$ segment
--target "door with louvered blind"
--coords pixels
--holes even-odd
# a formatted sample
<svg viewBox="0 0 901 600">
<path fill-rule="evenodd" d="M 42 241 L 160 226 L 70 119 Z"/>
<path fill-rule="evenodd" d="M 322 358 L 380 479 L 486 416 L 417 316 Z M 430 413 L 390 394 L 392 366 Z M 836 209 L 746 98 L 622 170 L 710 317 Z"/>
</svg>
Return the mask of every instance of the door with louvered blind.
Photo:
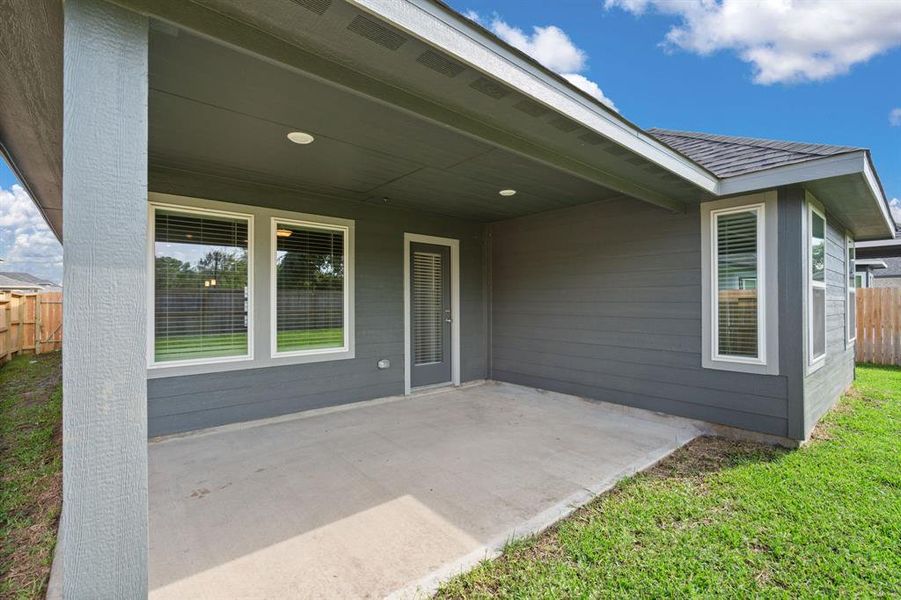
<svg viewBox="0 0 901 600">
<path fill-rule="evenodd" d="M 418 387 L 451 382 L 451 330 L 450 247 L 419 243 L 410 243 L 410 295 L 411 387 Z"/>
</svg>

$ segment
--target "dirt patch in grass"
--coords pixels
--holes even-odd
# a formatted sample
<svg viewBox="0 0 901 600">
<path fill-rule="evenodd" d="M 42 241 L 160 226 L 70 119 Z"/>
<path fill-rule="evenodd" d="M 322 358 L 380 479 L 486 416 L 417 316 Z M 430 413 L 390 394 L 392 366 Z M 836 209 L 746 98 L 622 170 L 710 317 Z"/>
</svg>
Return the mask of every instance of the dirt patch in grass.
<svg viewBox="0 0 901 600">
<path fill-rule="evenodd" d="M 689 479 L 696 480 L 712 473 L 747 462 L 771 461 L 787 451 L 786 450 L 763 443 L 730 439 L 712 436 L 701 436 L 691 441 L 643 473 L 648 477 L 667 479 Z"/>
<path fill-rule="evenodd" d="M 43 598 L 55 547 L 62 492 L 61 457 L 61 356 L 56 353 L 36 357 L 28 356 L 19 357 L 0 368 L 0 600 Z"/>
</svg>

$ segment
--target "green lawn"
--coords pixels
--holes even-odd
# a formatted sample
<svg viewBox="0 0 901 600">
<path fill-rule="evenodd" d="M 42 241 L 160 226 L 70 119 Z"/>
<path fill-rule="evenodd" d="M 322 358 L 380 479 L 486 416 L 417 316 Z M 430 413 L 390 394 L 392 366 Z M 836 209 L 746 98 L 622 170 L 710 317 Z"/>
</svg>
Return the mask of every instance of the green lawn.
<svg viewBox="0 0 901 600">
<path fill-rule="evenodd" d="M 43 598 L 54 549 L 61 501 L 61 422 L 60 353 L 52 353 L 39 356 L 20 356 L 0 368 L 0 599 L 32 599 Z"/>
<path fill-rule="evenodd" d="M 858 367 L 856 389 L 825 417 L 811 444 L 795 452 L 707 437 L 696 440 L 653 469 L 633 477 L 540 536 L 512 544 L 499 559 L 486 562 L 442 587 L 438 598 L 506 598 L 809 597 L 901 597 L 901 369 Z"/>
<path fill-rule="evenodd" d="M 155 347 L 156 361 L 167 361 L 234 356 L 240 356 L 247 352 L 247 334 L 217 334 L 202 336 L 157 337 Z M 305 350 L 336 347 L 343 345 L 343 328 L 338 328 L 316 329 L 278 332 L 277 347 L 279 351 Z"/>
</svg>

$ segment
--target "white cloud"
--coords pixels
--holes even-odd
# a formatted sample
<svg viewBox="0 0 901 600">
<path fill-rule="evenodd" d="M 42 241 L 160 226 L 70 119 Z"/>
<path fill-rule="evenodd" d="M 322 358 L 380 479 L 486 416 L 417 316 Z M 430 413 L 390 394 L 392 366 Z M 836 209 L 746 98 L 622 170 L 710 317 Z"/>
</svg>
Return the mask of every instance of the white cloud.
<svg viewBox="0 0 901 600">
<path fill-rule="evenodd" d="M 612 100 L 605 96 L 598 84 L 580 74 L 574 73 L 562 74 L 569 82 L 585 92 L 591 95 L 611 108 L 617 110 Z"/>
<path fill-rule="evenodd" d="M 894 0 L 740 0 L 605 0 L 606 9 L 617 7 L 639 16 L 650 9 L 680 18 L 680 23 L 669 30 L 663 43 L 666 48 L 677 48 L 703 55 L 722 50 L 734 50 L 742 60 L 751 64 L 755 83 L 766 84 L 825 80 L 846 73 L 852 67 L 901 44 L 901 2 Z"/>
<path fill-rule="evenodd" d="M 890 111 L 889 116 L 889 121 L 892 126 L 901 126 L 901 107 L 895 108 Z"/>
<path fill-rule="evenodd" d="M 583 74 L 587 67 L 588 56 L 584 51 L 575 45 L 566 32 L 554 25 L 542 26 L 534 26 L 531 33 L 527 33 L 523 30 L 509 24 L 496 14 L 487 25 L 490 30 L 506 42 L 530 56 L 548 68 L 556 72 L 580 89 L 588 93 L 614 110 L 617 110 L 613 102 L 603 92 L 596 82 L 589 79 Z M 471 10 L 466 13 L 467 17 L 479 23 L 483 23 L 479 14 Z"/>
<path fill-rule="evenodd" d="M 464 15 L 465 17 L 478 23 L 481 23 L 481 19 L 479 14 L 477 11 L 470 9 L 465 12 Z"/>
<path fill-rule="evenodd" d="M 0 264 L 0 271 L 23 271 L 59 282 L 62 277 L 62 248 L 28 194 L 20 185 L 14 185 L 9 189 L 0 188 L 0 256 L 3 260 Z"/>
<path fill-rule="evenodd" d="M 889 205 L 891 210 L 892 215 L 896 224 L 901 225 L 901 199 L 898 198 L 894 198 L 889 201 Z"/>
</svg>

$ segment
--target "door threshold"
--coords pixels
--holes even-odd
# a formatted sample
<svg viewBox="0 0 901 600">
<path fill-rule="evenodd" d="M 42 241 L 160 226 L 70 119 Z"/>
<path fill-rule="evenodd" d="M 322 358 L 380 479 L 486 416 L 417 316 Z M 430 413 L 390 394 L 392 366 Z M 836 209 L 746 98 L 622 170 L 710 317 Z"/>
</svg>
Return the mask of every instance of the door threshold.
<svg viewBox="0 0 901 600">
<path fill-rule="evenodd" d="M 409 395 L 418 395 L 435 391 L 439 391 L 448 389 L 452 389 L 455 387 L 452 381 L 445 382 L 436 384 L 432 384 L 411 388 Z"/>
</svg>

